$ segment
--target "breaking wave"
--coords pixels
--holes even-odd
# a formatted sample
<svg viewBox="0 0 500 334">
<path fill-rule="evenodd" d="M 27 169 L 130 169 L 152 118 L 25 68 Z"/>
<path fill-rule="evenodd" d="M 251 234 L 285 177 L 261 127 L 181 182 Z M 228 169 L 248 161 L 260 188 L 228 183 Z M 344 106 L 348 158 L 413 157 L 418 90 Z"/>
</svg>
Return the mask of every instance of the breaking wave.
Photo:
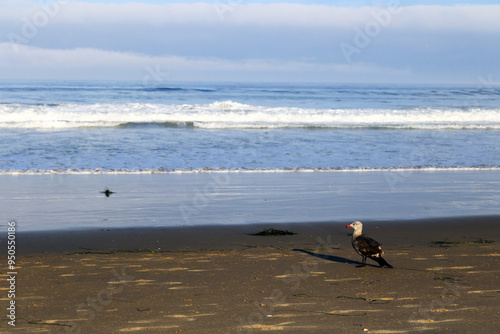
<svg viewBox="0 0 500 334">
<path fill-rule="evenodd" d="M 500 130 L 500 108 L 419 108 L 394 110 L 390 109 L 316 109 L 256 106 L 229 101 L 222 101 L 209 104 L 170 105 L 139 103 L 118 103 L 78 104 L 74 103 L 25 105 L 21 104 L 0 104 L 0 128 L 7 129 L 67 129 L 90 128 L 126 128 L 149 127 L 204 129 L 272 129 L 299 128 L 308 130 L 353 128 L 370 129 L 412 129 L 439 130 L 443 129 L 458 130 L 463 129 Z"/>
</svg>

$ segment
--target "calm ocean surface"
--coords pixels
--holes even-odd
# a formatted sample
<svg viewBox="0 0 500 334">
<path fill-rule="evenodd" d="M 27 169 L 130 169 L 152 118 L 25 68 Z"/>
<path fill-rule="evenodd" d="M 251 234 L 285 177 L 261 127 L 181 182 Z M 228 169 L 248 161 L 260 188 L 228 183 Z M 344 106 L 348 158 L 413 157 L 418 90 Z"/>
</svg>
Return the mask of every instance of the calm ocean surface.
<svg viewBox="0 0 500 334">
<path fill-rule="evenodd" d="M 260 170 L 306 170 L 423 169 L 465 169 L 469 168 L 500 169 L 500 88 L 456 86 L 298 84 L 177 83 L 170 82 L 161 86 L 145 85 L 139 82 L 9 82 L 0 82 L 0 174 L 83 173 L 192 172 L 206 169 L 251 171 Z"/>
</svg>

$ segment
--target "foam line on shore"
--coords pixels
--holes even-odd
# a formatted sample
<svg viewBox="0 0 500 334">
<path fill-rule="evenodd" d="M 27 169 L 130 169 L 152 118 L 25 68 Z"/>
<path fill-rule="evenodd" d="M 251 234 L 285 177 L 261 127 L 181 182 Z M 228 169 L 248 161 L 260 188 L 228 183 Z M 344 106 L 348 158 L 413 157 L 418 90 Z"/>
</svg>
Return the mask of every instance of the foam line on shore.
<svg viewBox="0 0 500 334">
<path fill-rule="evenodd" d="M 299 172 L 304 173 L 325 172 L 406 172 L 427 171 L 431 172 L 448 171 L 500 171 L 500 166 L 496 167 L 425 167 L 403 168 L 393 167 L 395 168 L 338 168 L 334 167 L 328 168 L 287 168 L 253 169 L 244 168 L 236 169 L 214 169 L 210 168 L 194 169 L 142 169 L 138 170 L 116 169 L 77 169 L 37 170 L 0 170 L 0 175 L 80 175 L 118 175 L 151 174 L 186 174 L 229 173 L 292 173 Z"/>
</svg>

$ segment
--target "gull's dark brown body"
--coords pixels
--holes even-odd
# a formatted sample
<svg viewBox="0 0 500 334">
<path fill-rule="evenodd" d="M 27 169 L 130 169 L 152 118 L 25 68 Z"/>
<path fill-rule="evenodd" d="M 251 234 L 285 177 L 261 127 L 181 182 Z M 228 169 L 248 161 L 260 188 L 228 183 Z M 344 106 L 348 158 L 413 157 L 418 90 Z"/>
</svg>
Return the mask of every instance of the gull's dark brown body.
<svg viewBox="0 0 500 334">
<path fill-rule="evenodd" d="M 361 222 L 355 222 L 346 226 L 354 228 L 354 230 L 352 242 L 352 246 L 358 254 L 362 256 L 362 266 L 366 266 L 366 258 L 369 258 L 377 262 L 381 267 L 385 266 L 389 268 L 393 268 L 393 266 L 391 265 L 382 257 L 383 251 L 380 244 L 372 238 L 367 237 L 362 234 L 362 226 Z"/>
</svg>

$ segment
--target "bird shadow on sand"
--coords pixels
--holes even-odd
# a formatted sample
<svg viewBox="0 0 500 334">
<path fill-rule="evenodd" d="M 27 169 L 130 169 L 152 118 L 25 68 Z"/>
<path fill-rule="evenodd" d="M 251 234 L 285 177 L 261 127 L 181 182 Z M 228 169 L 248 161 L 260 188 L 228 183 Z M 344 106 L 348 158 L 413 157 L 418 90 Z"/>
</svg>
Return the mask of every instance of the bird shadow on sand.
<svg viewBox="0 0 500 334">
<path fill-rule="evenodd" d="M 330 255 L 328 255 L 316 253 L 302 249 L 293 249 L 293 251 L 300 252 L 304 253 L 317 258 L 338 263 L 344 263 L 352 265 L 354 265 L 357 267 L 361 267 L 362 263 L 358 261 L 354 261 L 346 258 Z M 378 265 L 366 264 L 366 266 L 375 267 L 379 267 Z"/>
</svg>

